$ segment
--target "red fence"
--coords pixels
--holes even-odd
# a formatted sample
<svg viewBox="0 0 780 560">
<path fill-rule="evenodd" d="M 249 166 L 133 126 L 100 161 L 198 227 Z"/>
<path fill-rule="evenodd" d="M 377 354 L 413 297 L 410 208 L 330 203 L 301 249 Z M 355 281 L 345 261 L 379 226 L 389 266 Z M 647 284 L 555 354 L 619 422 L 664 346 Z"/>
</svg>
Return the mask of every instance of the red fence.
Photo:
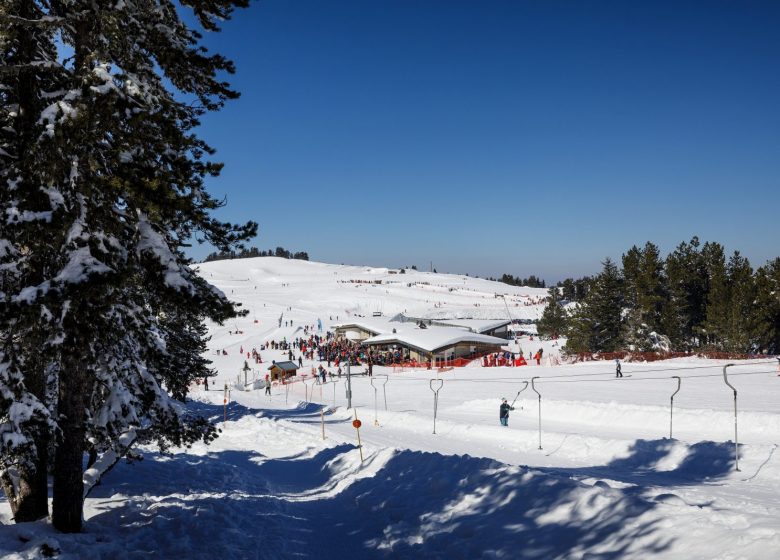
<svg viewBox="0 0 780 560">
<path fill-rule="evenodd" d="M 628 362 L 650 362 L 675 358 L 692 357 L 711 359 L 734 360 L 741 360 L 752 359 L 765 358 L 769 357 L 765 355 L 735 353 L 711 351 L 691 352 L 638 352 L 620 351 L 618 352 L 588 353 L 573 354 L 568 356 L 569 361 L 576 362 L 580 362 L 619 359 Z"/>
<path fill-rule="evenodd" d="M 412 369 L 417 368 L 431 369 L 432 368 L 445 368 L 464 367 L 476 360 L 480 360 L 485 356 L 491 354 L 491 352 L 485 353 L 476 353 L 473 357 L 465 358 L 456 358 L 444 360 L 438 358 L 434 363 L 428 362 L 419 362 L 415 360 L 404 362 L 389 364 L 387 364 L 388 367 L 392 367 L 396 370 L 406 368 Z"/>
</svg>

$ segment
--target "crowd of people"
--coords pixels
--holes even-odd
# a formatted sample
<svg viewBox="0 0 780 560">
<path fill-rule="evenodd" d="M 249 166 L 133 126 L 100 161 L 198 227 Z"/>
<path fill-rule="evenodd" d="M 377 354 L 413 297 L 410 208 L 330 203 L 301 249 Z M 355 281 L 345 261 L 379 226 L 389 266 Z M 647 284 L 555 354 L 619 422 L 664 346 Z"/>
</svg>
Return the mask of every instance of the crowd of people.
<svg viewBox="0 0 780 560">
<path fill-rule="evenodd" d="M 485 355 L 482 359 L 482 363 L 483 367 L 522 366 L 529 365 L 525 357 L 522 348 L 518 353 L 506 351 Z M 529 353 L 529 359 L 535 361 L 537 365 L 541 365 L 541 360 L 544 352 L 543 348 L 539 348 L 536 352 L 531 355 Z"/>
</svg>

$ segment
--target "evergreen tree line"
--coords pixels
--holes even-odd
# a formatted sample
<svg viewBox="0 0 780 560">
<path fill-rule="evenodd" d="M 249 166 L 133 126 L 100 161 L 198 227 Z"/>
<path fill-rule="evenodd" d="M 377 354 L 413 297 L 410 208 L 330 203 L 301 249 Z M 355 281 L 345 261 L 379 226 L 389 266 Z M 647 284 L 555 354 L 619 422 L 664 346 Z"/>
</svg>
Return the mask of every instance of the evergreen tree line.
<svg viewBox="0 0 780 560">
<path fill-rule="evenodd" d="M 622 256 L 622 268 L 608 258 L 603 264 L 602 272 L 586 282 L 585 294 L 572 306 L 563 307 L 567 300 L 564 285 L 549 289 L 549 302 L 537 327 L 542 336 L 566 336 L 568 353 L 630 351 L 718 351 L 738 353 L 780 353 L 780 257 L 754 270 L 747 259 L 737 251 L 727 258 L 723 246 L 715 242 L 701 243 L 696 236 L 691 241 L 682 243 L 663 259 L 654 243 L 648 242 L 643 248 L 633 247 Z"/>
<path fill-rule="evenodd" d="M 270 249 L 267 251 L 261 251 L 256 247 L 253 247 L 236 251 L 216 252 L 211 253 L 205 258 L 204 262 L 234 259 L 261 257 L 270 257 L 274 256 L 288 259 L 309 260 L 309 256 L 307 252 L 302 251 L 296 252 L 292 252 L 287 250 L 282 247 L 278 247 L 274 250 Z"/>
<path fill-rule="evenodd" d="M 161 449 L 214 439 L 217 431 L 206 419 L 191 415 L 174 400 L 184 399 L 192 379 L 209 374 L 209 363 L 200 356 L 206 346 L 204 318 L 220 322 L 240 314 L 234 305 L 193 271 L 183 251 L 190 239 L 207 242 L 223 253 L 238 249 L 256 234 L 257 224 L 234 225 L 215 220 L 210 214 L 223 204 L 205 191 L 205 178 L 218 175 L 222 165 L 209 160 L 214 151 L 194 133 L 201 116 L 238 96 L 220 76 L 233 71 L 233 63 L 201 46 L 201 32 L 214 30 L 248 0 L 191 0 L 186 3 L 199 30 L 190 27 L 179 18 L 179 7 L 165 1 L 125 2 L 6 0 L 0 5 L 0 483 L 17 523 L 47 517 L 49 481 L 52 489 L 52 525 L 60 531 L 74 532 L 82 529 L 83 499 L 102 474 L 139 443 L 157 443 Z"/>
<path fill-rule="evenodd" d="M 568 278 L 564 281 L 558 282 L 557 286 L 561 289 L 559 292 L 563 300 L 571 302 L 576 301 L 582 301 L 587 294 L 589 286 L 592 280 L 588 275 L 579 279 Z"/>
<path fill-rule="evenodd" d="M 538 278 L 534 275 L 532 275 L 527 278 L 514 277 L 513 275 L 504 273 L 499 279 L 489 278 L 489 280 L 495 281 L 499 281 L 506 284 L 514 286 L 525 286 L 537 288 L 546 288 L 546 282 L 542 279 Z"/>
</svg>

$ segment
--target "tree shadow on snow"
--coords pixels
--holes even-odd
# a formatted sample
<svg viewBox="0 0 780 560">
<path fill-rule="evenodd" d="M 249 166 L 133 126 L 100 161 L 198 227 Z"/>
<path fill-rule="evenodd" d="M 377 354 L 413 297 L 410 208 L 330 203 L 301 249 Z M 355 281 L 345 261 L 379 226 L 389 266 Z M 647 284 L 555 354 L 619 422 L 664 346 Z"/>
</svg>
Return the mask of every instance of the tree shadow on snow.
<svg viewBox="0 0 780 560">
<path fill-rule="evenodd" d="M 261 407 L 250 408 L 235 402 L 229 402 L 225 411 L 225 406 L 197 401 L 192 401 L 187 403 L 188 410 L 197 415 L 203 416 L 213 423 L 218 424 L 225 420 L 236 421 L 245 416 L 251 416 L 267 418 L 273 420 L 286 420 L 298 423 L 320 423 L 320 411 L 325 410 L 326 424 L 344 423 L 350 422 L 352 418 L 337 418 L 333 417 L 335 411 L 326 405 L 300 401 L 294 408 L 288 409 L 265 408 Z"/>
<path fill-rule="evenodd" d="M 629 449 L 629 454 L 625 457 L 615 459 L 604 466 L 544 469 L 547 471 L 580 478 L 587 477 L 605 478 L 643 487 L 650 485 L 659 486 L 689 486 L 716 482 L 734 471 L 734 443 L 703 441 L 688 445 L 682 444 L 676 440 L 663 438 L 655 440 L 637 439 Z M 674 459 L 673 452 L 685 451 L 681 457 Z M 670 462 L 669 466 L 658 468 L 664 461 Z"/>
<path fill-rule="evenodd" d="M 396 454 L 374 477 L 359 480 L 325 504 L 305 501 L 297 507 L 298 515 L 311 521 L 307 526 L 315 534 L 337 533 L 339 539 L 324 541 L 313 558 L 337 558 L 344 554 L 364 558 L 442 558 L 453 559 L 490 558 L 567 558 L 585 555 L 589 558 L 614 559 L 628 556 L 647 557 L 667 551 L 673 540 L 660 533 L 660 518 L 644 515 L 658 505 L 621 490 L 583 485 L 570 478 L 551 475 L 542 471 L 508 466 L 489 459 L 408 451 Z"/>
<path fill-rule="evenodd" d="M 111 535 L 119 531 L 128 542 L 128 558 L 145 557 L 153 551 L 159 558 L 184 554 L 189 558 L 309 558 L 313 559 L 374 558 L 428 558 L 432 559 L 515 558 L 549 559 L 579 557 L 602 559 L 664 557 L 675 540 L 662 528 L 663 516 L 653 511 L 663 501 L 642 495 L 648 486 L 708 484 L 733 470 L 733 443 L 699 442 L 680 452 L 680 443 L 673 440 L 636 440 L 626 456 L 601 466 L 566 469 L 516 467 L 490 459 L 412 451 L 383 452 L 367 457 L 365 470 L 356 464 L 356 447 L 346 444 L 283 458 L 271 458 L 249 451 L 224 451 L 198 456 L 182 453 L 171 456 L 150 454 L 139 465 L 118 465 L 91 497 L 101 498 L 100 509 L 87 523 L 88 532 Z M 275 419 L 304 419 L 318 414 L 322 406 L 310 403 L 289 411 L 252 410 L 234 404 L 233 418 L 261 413 Z M 584 484 L 578 481 L 591 476 L 635 485 L 624 489 L 609 487 L 608 483 Z M 221 414 L 220 406 L 195 403 L 193 409 L 207 416 Z M 76 555 L 100 557 L 100 538 Z M 663 460 L 666 471 L 656 470 Z"/>
<path fill-rule="evenodd" d="M 253 452 L 225 451 L 200 457 L 183 454 L 167 457 L 152 455 L 138 465 L 119 465 L 103 486 L 96 488 L 93 497 L 104 498 L 103 509 L 88 521 L 87 530 L 96 534 L 120 531 L 130 550 L 144 550 L 146 540 L 160 558 L 186 550 L 188 558 L 206 558 L 230 555 L 234 558 L 313 558 L 322 559 L 365 558 L 563 558 L 582 556 L 603 559 L 663 555 L 673 541 L 661 533 L 659 516 L 645 515 L 659 504 L 631 492 L 600 486 L 587 486 L 557 472 L 504 465 L 494 460 L 411 451 L 396 451 L 372 476 L 356 477 L 354 446 L 340 445 L 300 459 L 269 459 Z M 342 488 L 328 483 L 335 479 L 346 480 Z M 372 455 L 366 462 L 384 460 Z"/>
</svg>

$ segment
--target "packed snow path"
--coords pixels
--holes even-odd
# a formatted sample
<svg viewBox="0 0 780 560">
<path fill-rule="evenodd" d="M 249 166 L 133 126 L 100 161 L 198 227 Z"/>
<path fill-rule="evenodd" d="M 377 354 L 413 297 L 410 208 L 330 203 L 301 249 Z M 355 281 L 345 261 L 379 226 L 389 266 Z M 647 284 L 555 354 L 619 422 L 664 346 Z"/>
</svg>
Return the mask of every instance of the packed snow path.
<svg viewBox="0 0 780 560">
<path fill-rule="evenodd" d="M 219 422 L 224 432 L 215 443 L 164 457 L 150 451 L 141 463 L 117 466 L 87 501 L 87 533 L 80 535 L 54 535 L 42 524 L 6 526 L 0 548 L 10 558 L 35 558 L 43 543 L 62 552 L 61 558 L 155 557 L 219 558 L 579 558 L 709 558 L 728 557 L 769 558 L 778 543 L 777 464 L 763 447 L 745 455 L 743 472 L 733 472 L 732 447 L 728 442 L 687 443 L 662 438 L 629 442 L 626 451 L 601 462 L 588 460 L 613 454 L 622 443 L 591 438 L 583 450 L 581 442 L 561 445 L 555 453 L 571 466 L 527 467 L 486 457 L 422 451 L 415 447 L 450 450 L 471 441 L 443 428 L 441 437 L 412 428 L 403 437 L 408 445 L 393 447 L 379 442 L 401 439 L 388 427 L 374 427 L 367 410 L 362 411 L 365 460 L 361 463 L 348 410 L 334 410 L 315 403 L 283 404 L 284 392 L 272 395 L 273 404 L 259 404 L 268 398 L 243 393 L 238 400 L 258 403 L 255 408 L 232 402 L 222 423 L 221 391 L 200 392 L 192 407 Z M 535 438 L 532 431 L 475 426 L 480 433 L 496 432 L 485 447 L 516 455 L 510 442 Z M 326 441 L 321 438 L 321 411 L 325 411 Z M 19 547 L 19 537 L 30 540 L 18 554 L 10 553 Z M 550 452 L 538 452 L 540 463 L 550 459 Z"/>
</svg>

